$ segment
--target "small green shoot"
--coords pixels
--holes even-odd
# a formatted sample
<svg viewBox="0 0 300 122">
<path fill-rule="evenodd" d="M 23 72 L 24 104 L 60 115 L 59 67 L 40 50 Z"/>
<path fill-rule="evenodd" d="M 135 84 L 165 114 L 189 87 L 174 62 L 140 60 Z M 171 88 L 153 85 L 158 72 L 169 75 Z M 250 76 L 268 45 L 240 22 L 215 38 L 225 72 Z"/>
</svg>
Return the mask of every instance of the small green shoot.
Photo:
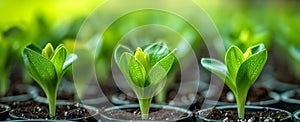
<svg viewBox="0 0 300 122">
<path fill-rule="evenodd" d="M 0 58 L 0 96 L 4 96 L 8 90 L 9 82 L 9 77 L 11 69 L 12 57 L 12 48 L 11 43 L 8 42 L 10 41 L 5 41 L 0 39 L 0 53 L 1 51 Z"/>
<path fill-rule="evenodd" d="M 155 94 L 162 89 L 165 78 L 170 70 L 174 62 L 175 58 L 174 54 L 173 54 L 175 50 L 171 51 L 170 52 L 168 48 L 165 43 L 159 42 L 160 43 L 155 43 L 147 46 L 143 48 L 138 47 L 134 54 L 131 50 L 124 46 L 119 46 L 115 52 L 115 59 L 121 71 L 127 80 L 130 86 L 133 90 L 138 98 L 141 111 L 142 119 L 148 119 L 149 111 L 152 99 Z"/>
<path fill-rule="evenodd" d="M 56 111 L 56 97 L 58 89 L 58 87 L 63 76 L 67 70 L 71 65 L 77 58 L 78 57 L 74 54 L 67 55 L 67 52 L 65 48 L 62 44 L 60 45 L 54 50 L 53 46 L 49 43 L 48 43 L 42 51 L 41 54 L 28 47 L 25 48 L 22 55 L 26 70 L 28 71 L 31 76 L 40 86 L 42 88 L 48 99 L 49 105 L 49 114 L 52 119 L 55 115 Z"/>
<path fill-rule="evenodd" d="M 227 51 L 225 57 L 225 61 L 226 65 L 223 63 L 215 59 L 206 58 L 202 58 L 201 62 L 202 66 L 208 70 L 213 73 L 225 82 L 226 85 L 230 88 L 234 95 L 235 96 L 238 108 L 238 114 L 239 118 L 244 118 L 245 104 L 247 96 L 249 89 L 254 82 L 258 77 L 264 66 L 267 60 L 267 51 L 263 44 L 259 44 L 248 48 L 244 54 L 237 46 L 231 46 Z"/>
</svg>

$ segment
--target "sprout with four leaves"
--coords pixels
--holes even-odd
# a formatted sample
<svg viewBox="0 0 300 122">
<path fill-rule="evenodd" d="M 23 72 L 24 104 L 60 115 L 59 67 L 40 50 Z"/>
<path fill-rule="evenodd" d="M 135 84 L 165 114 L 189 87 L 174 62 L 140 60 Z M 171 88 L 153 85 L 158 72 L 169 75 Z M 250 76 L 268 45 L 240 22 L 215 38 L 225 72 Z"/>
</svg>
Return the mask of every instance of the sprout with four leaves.
<svg viewBox="0 0 300 122">
<path fill-rule="evenodd" d="M 231 46 L 227 51 L 225 57 L 225 61 L 226 65 L 219 61 L 214 59 L 206 58 L 202 58 L 201 62 L 202 66 L 208 70 L 213 73 L 225 82 L 226 85 L 230 88 L 234 95 L 235 96 L 238 108 L 238 117 L 244 119 L 245 104 L 247 96 L 249 89 L 254 82 L 257 78 L 262 70 L 266 62 L 267 58 L 267 51 L 262 43 L 248 48 L 244 54 L 237 46 Z"/>
<path fill-rule="evenodd" d="M 175 60 L 174 51 L 169 51 L 169 50 L 165 43 L 159 42 L 140 48 L 139 46 L 134 54 L 131 50 L 124 46 L 120 46 L 116 49 L 115 54 L 115 59 L 121 71 L 127 80 L 131 88 L 132 88 L 138 99 L 141 111 L 142 119 L 147 119 L 149 114 L 150 107 L 153 96 L 162 89 L 165 79 Z"/>
<path fill-rule="evenodd" d="M 71 54 L 67 55 L 67 52 L 65 48 L 62 44 L 58 46 L 54 51 L 54 49 L 50 43 L 48 43 L 42 51 L 42 55 L 32 49 L 28 47 L 23 50 L 23 54 L 22 54 L 26 70 L 28 71 L 31 76 L 40 86 L 42 88 L 48 99 L 49 105 L 49 113 L 50 117 L 54 117 L 56 112 L 56 97 L 58 89 L 58 87 L 63 76 L 67 70 L 71 65 L 77 58 L 76 54 Z"/>
</svg>

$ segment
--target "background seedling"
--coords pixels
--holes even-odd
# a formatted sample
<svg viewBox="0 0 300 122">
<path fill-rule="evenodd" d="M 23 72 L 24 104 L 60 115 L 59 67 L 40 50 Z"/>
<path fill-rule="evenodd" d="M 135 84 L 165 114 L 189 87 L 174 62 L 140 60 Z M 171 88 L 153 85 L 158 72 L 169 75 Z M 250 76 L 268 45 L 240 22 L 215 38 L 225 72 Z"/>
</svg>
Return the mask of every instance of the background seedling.
<svg viewBox="0 0 300 122">
<path fill-rule="evenodd" d="M 249 89 L 254 82 L 257 78 L 262 70 L 266 62 L 267 58 L 267 51 L 262 43 L 248 48 L 244 54 L 237 46 L 231 46 L 227 51 L 225 57 L 225 64 L 217 60 L 208 58 L 202 58 L 201 62 L 202 66 L 208 70 L 216 75 L 225 82 L 226 85 L 230 88 L 234 95 L 235 96 L 238 108 L 238 114 L 239 118 L 244 118 L 245 104 L 247 96 Z"/>
</svg>

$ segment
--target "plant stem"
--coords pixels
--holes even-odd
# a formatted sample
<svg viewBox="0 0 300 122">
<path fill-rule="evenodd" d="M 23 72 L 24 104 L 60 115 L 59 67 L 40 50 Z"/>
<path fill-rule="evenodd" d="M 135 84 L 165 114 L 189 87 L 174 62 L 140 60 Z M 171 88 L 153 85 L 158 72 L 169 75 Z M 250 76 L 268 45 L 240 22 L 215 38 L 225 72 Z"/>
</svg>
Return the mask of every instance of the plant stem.
<svg viewBox="0 0 300 122">
<path fill-rule="evenodd" d="M 242 119 L 244 119 L 245 108 L 245 104 L 247 96 L 248 95 L 241 96 L 237 95 L 235 96 L 236 100 L 238 109 L 238 117 Z"/>
<path fill-rule="evenodd" d="M 165 101 L 166 93 L 166 89 L 165 88 L 163 89 L 162 90 L 155 98 L 156 102 L 160 104 L 164 103 Z"/>
<path fill-rule="evenodd" d="M 8 82 L 7 78 L 8 78 L 6 74 L 8 73 L 1 73 L 0 76 L 0 96 L 4 96 L 6 93 L 8 89 Z"/>
<path fill-rule="evenodd" d="M 150 98 L 146 99 L 139 99 L 138 98 L 140 107 L 142 119 L 148 119 L 150 107 L 152 99 L 153 98 Z"/>
<path fill-rule="evenodd" d="M 56 111 L 56 100 L 57 92 L 56 91 L 58 90 L 56 90 L 52 92 L 51 91 L 48 93 L 46 93 L 47 99 L 48 97 L 49 107 L 49 115 L 51 118 L 55 117 Z"/>
</svg>

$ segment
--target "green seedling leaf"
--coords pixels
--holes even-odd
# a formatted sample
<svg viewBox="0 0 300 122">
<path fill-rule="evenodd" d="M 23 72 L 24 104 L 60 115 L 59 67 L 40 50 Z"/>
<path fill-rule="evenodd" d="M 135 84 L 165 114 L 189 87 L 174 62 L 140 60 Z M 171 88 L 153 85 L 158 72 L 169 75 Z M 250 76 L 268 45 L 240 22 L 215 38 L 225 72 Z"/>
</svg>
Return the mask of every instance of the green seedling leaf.
<svg viewBox="0 0 300 122">
<path fill-rule="evenodd" d="M 42 53 L 42 49 L 37 46 L 33 44 L 31 44 L 26 47 L 28 48 L 38 53 L 38 54 Z"/>
<path fill-rule="evenodd" d="M 63 70 L 63 66 L 66 58 L 66 53 L 67 55 L 66 49 L 62 46 L 64 45 L 59 45 L 56 49 L 51 59 L 51 61 L 54 65 L 57 73 L 59 73 Z"/>
<path fill-rule="evenodd" d="M 146 72 L 148 72 L 150 66 L 149 62 L 150 64 L 149 55 L 146 51 L 146 53 L 143 52 L 141 48 L 138 47 L 136 52 L 134 56 L 136 59 L 138 61 L 142 64 Z"/>
<path fill-rule="evenodd" d="M 131 57 L 129 64 L 129 71 L 132 82 L 137 86 L 142 87 L 142 88 L 145 87 L 146 82 L 145 80 L 146 72 L 143 66 L 135 57 Z"/>
<path fill-rule="evenodd" d="M 253 46 L 250 48 L 252 52 L 252 54 L 253 54 L 266 50 L 265 46 L 263 45 L 265 44 L 260 44 Z"/>
<path fill-rule="evenodd" d="M 114 57 L 117 63 L 121 62 L 120 61 L 120 59 L 123 53 L 128 52 L 128 53 L 133 54 L 133 53 L 128 47 L 121 45 L 119 45 L 116 49 Z"/>
<path fill-rule="evenodd" d="M 173 54 L 175 50 L 173 50 L 173 51 L 161 60 L 154 65 L 150 71 L 148 76 L 146 80 L 151 82 L 151 84 L 156 84 L 158 83 L 167 76 L 167 74 L 170 70 L 172 66 L 172 65 L 174 62 L 175 58 L 174 54 Z"/>
<path fill-rule="evenodd" d="M 129 64 L 130 60 L 133 56 L 129 53 L 128 52 L 124 52 L 121 56 L 120 61 L 116 64 L 119 64 L 120 69 L 125 77 L 130 82 L 132 82 L 130 77 L 129 70 Z"/>
<path fill-rule="evenodd" d="M 150 63 L 151 67 L 153 66 L 159 61 L 170 53 L 170 52 L 167 47 L 165 43 L 161 42 L 157 42 L 159 43 L 155 43 L 148 46 L 144 49 L 144 52 L 148 52 L 150 59 Z"/>
<path fill-rule="evenodd" d="M 226 65 L 219 61 L 214 59 L 202 58 L 201 62 L 202 66 L 222 79 L 225 83 L 231 90 L 234 94 L 237 102 L 238 108 L 238 115 L 240 118 L 244 118 L 244 108 L 247 96 L 249 89 L 256 79 L 257 79 L 265 64 L 267 59 L 267 51 L 262 43 L 248 48 L 244 54 L 242 52 L 237 46 L 232 46 L 227 50 L 225 58 L 226 64 Z"/>
<path fill-rule="evenodd" d="M 62 72 L 63 75 L 66 71 L 77 58 L 78 58 L 77 55 L 73 54 L 70 54 L 67 56 L 62 68 L 63 71 Z"/>
<path fill-rule="evenodd" d="M 231 79 L 230 79 L 228 70 L 225 64 L 217 60 L 209 58 L 202 58 L 201 60 L 201 64 L 203 67 L 217 76 L 222 80 L 224 81 L 226 85 L 230 88 L 235 88 L 235 86 L 234 81 L 233 83 Z M 235 90 L 232 91 L 235 92 Z"/>
<path fill-rule="evenodd" d="M 250 48 L 249 47 L 243 55 L 244 56 L 244 60 L 247 60 L 252 54 L 252 49 Z"/>
<path fill-rule="evenodd" d="M 221 79 L 225 81 L 225 80 L 229 73 L 228 72 L 227 68 L 225 64 L 217 60 L 208 58 L 202 58 L 201 61 L 201 63 L 203 67 L 216 75 Z"/>
<path fill-rule="evenodd" d="M 31 75 L 32 76 L 34 80 L 38 81 L 42 81 L 37 83 L 41 84 L 48 83 L 48 82 L 57 81 L 57 76 L 55 68 L 53 64 L 49 60 L 37 53 L 30 49 L 26 48 L 24 50 L 23 57 L 26 69 Z M 43 86 L 42 84 L 41 86 Z"/>
<path fill-rule="evenodd" d="M 260 52 L 259 52 L 253 55 L 246 60 L 240 67 L 238 71 L 238 74 L 236 78 L 236 84 L 238 91 L 243 92 L 240 94 L 247 95 L 248 91 L 248 90 L 254 82 L 256 80 L 263 68 L 265 63 L 266 63 L 267 51 L 265 50 Z M 246 88 L 247 90 L 245 90 Z"/>
<path fill-rule="evenodd" d="M 54 54 L 54 48 L 53 47 L 49 42 L 44 49 L 42 51 L 42 56 L 43 56 L 48 59 L 51 59 Z"/>
<path fill-rule="evenodd" d="M 230 47 L 232 48 L 229 48 L 227 52 L 225 57 L 226 61 L 226 65 L 229 73 L 231 77 L 236 77 L 237 73 L 238 70 L 241 64 L 243 63 L 244 59 L 243 53 L 238 47 L 234 46 Z"/>
</svg>

